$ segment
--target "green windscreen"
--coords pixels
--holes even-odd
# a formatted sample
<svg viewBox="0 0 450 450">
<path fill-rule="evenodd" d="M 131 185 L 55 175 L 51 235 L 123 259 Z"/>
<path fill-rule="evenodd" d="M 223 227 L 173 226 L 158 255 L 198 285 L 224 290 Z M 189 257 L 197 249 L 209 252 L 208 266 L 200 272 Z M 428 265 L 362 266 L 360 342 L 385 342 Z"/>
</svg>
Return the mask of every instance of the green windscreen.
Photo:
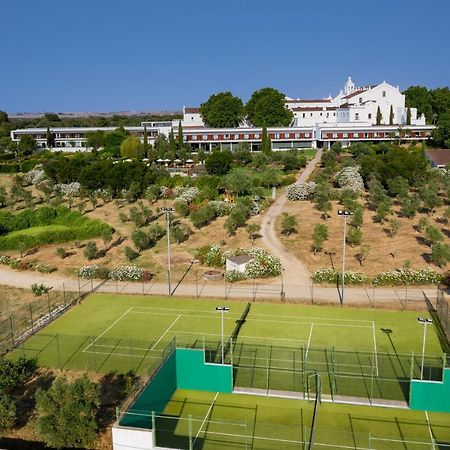
<svg viewBox="0 0 450 450">
<path fill-rule="evenodd" d="M 410 395 L 410 400 L 409 405 L 411 409 L 422 410 L 437 412 L 450 412 L 450 369 L 444 369 L 443 382 L 429 381 L 411 380 Z"/>
<path fill-rule="evenodd" d="M 215 392 L 232 393 L 233 388 L 232 377 L 232 366 L 228 365 L 214 364 L 205 363 L 205 355 L 203 350 L 183 349 L 176 349 L 176 369 L 177 385 L 178 389 L 188 389 Z"/>
</svg>

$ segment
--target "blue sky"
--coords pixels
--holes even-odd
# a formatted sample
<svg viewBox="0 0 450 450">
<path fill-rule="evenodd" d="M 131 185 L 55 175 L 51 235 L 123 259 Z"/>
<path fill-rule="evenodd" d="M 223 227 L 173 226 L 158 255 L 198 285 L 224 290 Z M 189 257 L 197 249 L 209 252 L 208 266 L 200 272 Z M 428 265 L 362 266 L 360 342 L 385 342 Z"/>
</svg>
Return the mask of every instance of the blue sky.
<svg viewBox="0 0 450 450">
<path fill-rule="evenodd" d="M 276 87 L 291 97 L 314 98 L 337 93 L 350 73 L 356 84 L 371 84 L 385 80 L 404 89 L 411 85 L 446 86 L 450 84 L 450 53 L 449 0 L 347 0 L 232 0 L 220 2 L 216 0 L 9 0 L 0 4 L 0 35 L 2 43 L 0 73 L 0 108 L 10 113 L 22 111 L 103 111 L 136 110 L 176 110 L 184 106 L 197 106 L 213 93 L 229 90 L 246 101 L 254 90 L 267 86 Z"/>
</svg>

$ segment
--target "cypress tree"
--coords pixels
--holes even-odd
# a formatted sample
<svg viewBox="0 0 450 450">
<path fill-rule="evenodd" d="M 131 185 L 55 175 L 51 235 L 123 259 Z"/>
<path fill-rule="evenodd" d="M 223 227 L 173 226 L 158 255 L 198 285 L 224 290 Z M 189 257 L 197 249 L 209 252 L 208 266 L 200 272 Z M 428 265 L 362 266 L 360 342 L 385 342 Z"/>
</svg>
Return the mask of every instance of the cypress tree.
<svg viewBox="0 0 450 450">
<path fill-rule="evenodd" d="M 149 146 L 148 143 L 148 135 L 146 126 L 144 126 L 143 143 L 143 152 L 145 157 L 149 156 L 148 155 Z"/>
<path fill-rule="evenodd" d="M 389 123 L 391 125 L 393 125 L 394 121 L 394 114 L 393 107 L 391 104 L 390 108 Z"/>
<path fill-rule="evenodd" d="M 376 120 L 376 125 L 380 125 L 382 121 L 383 116 L 382 115 L 380 108 L 380 106 L 377 107 Z"/>
<path fill-rule="evenodd" d="M 271 152 L 272 148 L 270 139 L 268 135 L 267 128 L 268 127 L 264 126 L 263 125 L 262 134 L 261 151 L 266 154 L 268 154 Z"/>
<path fill-rule="evenodd" d="M 179 149 L 181 149 L 182 148 L 184 144 L 183 139 L 183 130 L 181 120 L 179 120 L 178 129 L 177 141 Z"/>
<path fill-rule="evenodd" d="M 169 134 L 169 150 L 173 152 L 175 152 L 177 147 L 176 142 L 173 131 L 172 129 Z"/>
<path fill-rule="evenodd" d="M 46 136 L 46 145 L 49 149 L 53 147 L 53 136 L 51 132 L 50 131 L 49 127 L 47 127 Z"/>
<path fill-rule="evenodd" d="M 409 106 L 407 109 L 406 121 L 406 125 L 411 125 L 411 110 Z"/>
</svg>

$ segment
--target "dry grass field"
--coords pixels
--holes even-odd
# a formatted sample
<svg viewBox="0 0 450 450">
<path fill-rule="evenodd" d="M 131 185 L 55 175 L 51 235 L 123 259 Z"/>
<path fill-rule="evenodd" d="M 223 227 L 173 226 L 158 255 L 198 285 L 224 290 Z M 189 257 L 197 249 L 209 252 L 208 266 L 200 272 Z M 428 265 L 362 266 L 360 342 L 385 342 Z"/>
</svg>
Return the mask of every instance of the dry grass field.
<svg viewBox="0 0 450 450">
<path fill-rule="evenodd" d="M 358 260 L 357 256 L 360 251 L 360 245 L 346 246 L 346 270 L 362 271 L 370 276 L 386 270 L 402 268 L 406 261 L 410 261 L 412 268 L 432 267 L 436 269 L 440 269 L 429 261 L 427 257 L 431 252 L 430 248 L 422 242 L 423 233 L 416 231 L 415 226 L 421 217 L 427 217 L 430 224 L 440 229 L 446 237 L 446 243 L 450 243 L 449 228 L 438 221 L 445 207 L 440 207 L 433 216 L 418 214 L 413 220 L 394 215 L 401 225 L 396 237 L 390 238 L 387 233 L 387 223 L 381 224 L 373 222 L 374 212 L 366 209 L 364 215 L 364 222 L 362 228 L 362 245 L 370 245 L 370 252 L 362 267 Z M 342 265 L 343 219 L 337 216 L 337 210 L 342 208 L 337 202 L 333 202 L 333 210 L 329 212 L 329 219 L 325 221 L 321 218 L 321 213 L 315 207 L 314 203 L 307 201 L 298 201 L 296 202 L 287 202 L 285 206 L 285 212 L 295 215 L 299 224 L 298 232 L 286 237 L 281 234 L 281 216 L 277 221 L 278 232 L 284 245 L 299 258 L 306 263 L 311 273 L 320 268 L 335 268 L 340 271 Z M 328 239 L 324 244 L 323 251 L 315 255 L 311 250 L 313 228 L 318 223 L 325 223 L 328 227 Z M 393 211 L 398 212 L 400 206 L 396 205 Z"/>
</svg>

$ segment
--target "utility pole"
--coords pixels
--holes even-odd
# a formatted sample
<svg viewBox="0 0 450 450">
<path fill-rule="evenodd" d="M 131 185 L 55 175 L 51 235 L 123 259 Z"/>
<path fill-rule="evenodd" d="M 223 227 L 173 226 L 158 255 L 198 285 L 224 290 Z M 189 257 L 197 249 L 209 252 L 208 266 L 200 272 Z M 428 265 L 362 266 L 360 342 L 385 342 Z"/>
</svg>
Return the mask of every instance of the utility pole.
<svg viewBox="0 0 450 450">
<path fill-rule="evenodd" d="M 344 303 L 344 299 L 345 277 L 345 265 L 346 243 L 346 239 L 347 219 L 348 217 L 353 215 L 353 213 L 345 210 L 338 210 L 338 216 L 342 217 L 344 220 L 343 244 L 342 270 L 342 284 L 341 301 L 341 305 L 345 304 Z"/>
<path fill-rule="evenodd" d="M 174 208 L 169 208 L 163 207 L 159 209 L 161 210 L 160 211 L 166 214 L 167 232 L 166 231 L 167 237 L 167 248 L 168 270 L 168 293 L 170 297 L 172 295 L 171 284 L 171 266 L 170 245 L 170 215 L 175 211 Z"/>
</svg>

